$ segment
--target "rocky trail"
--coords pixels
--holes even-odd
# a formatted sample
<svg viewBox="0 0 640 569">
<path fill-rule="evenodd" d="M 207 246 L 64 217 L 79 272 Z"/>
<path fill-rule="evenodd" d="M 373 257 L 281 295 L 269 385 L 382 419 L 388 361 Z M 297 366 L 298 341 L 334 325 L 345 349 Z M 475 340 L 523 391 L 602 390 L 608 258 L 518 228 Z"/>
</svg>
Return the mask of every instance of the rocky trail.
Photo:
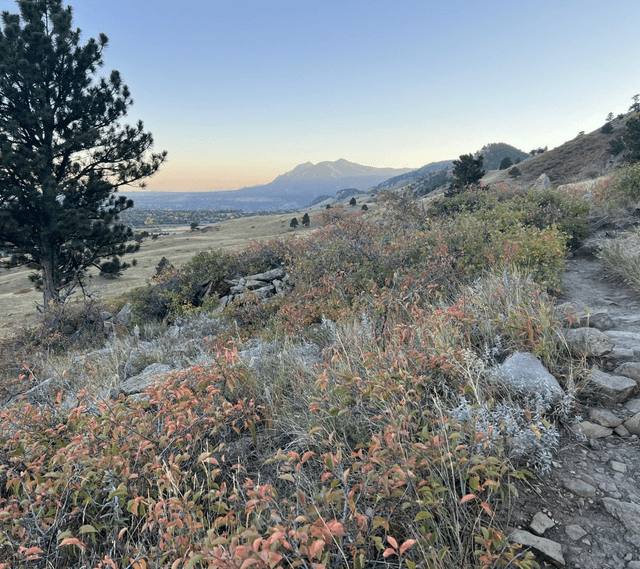
<svg viewBox="0 0 640 569">
<path fill-rule="evenodd" d="M 604 350 L 605 354 L 597 358 L 590 358 L 599 369 L 591 378 L 601 387 L 598 394 L 577 409 L 584 421 L 563 429 L 560 445 L 550 473 L 534 477 L 522 490 L 512 509 L 511 536 L 532 548 L 541 567 L 567 567 L 573 569 L 640 569 L 640 396 L 637 382 L 640 386 L 640 295 L 618 281 L 608 278 L 606 270 L 598 260 L 590 256 L 570 258 L 564 280 L 564 296 L 558 300 L 570 313 L 574 307 L 576 320 L 583 316 L 581 325 L 592 331 L 585 341 L 594 343 L 612 341 Z"/>
</svg>

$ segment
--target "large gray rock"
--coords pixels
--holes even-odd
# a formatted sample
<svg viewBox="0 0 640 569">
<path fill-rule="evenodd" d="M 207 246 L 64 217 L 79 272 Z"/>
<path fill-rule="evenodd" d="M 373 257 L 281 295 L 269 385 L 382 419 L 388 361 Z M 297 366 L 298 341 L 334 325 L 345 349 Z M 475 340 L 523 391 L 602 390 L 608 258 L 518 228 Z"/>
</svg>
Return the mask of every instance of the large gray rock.
<svg viewBox="0 0 640 569">
<path fill-rule="evenodd" d="M 640 334 L 632 332 L 624 331 L 609 330 L 604 333 L 615 343 L 616 348 L 621 348 L 633 351 L 636 356 L 640 357 Z"/>
<path fill-rule="evenodd" d="M 126 327 L 130 325 L 132 320 L 131 305 L 130 303 L 127 303 L 118 313 L 115 317 L 115 320 L 119 322 Z"/>
<path fill-rule="evenodd" d="M 513 530 L 509 536 L 509 540 L 512 542 L 518 543 L 536 550 L 546 556 L 553 561 L 563 566 L 566 564 L 562 553 L 562 549 L 561 545 L 551 540 L 541 537 L 536 536 L 528 532 L 521 530 Z"/>
<path fill-rule="evenodd" d="M 155 363 L 148 366 L 139 374 L 126 380 L 120 384 L 120 390 L 127 395 L 131 395 L 137 393 L 141 393 L 156 382 L 166 378 L 167 375 L 173 371 L 172 367 L 168 365 L 159 363 Z"/>
<path fill-rule="evenodd" d="M 567 343 L 573 353 L 579 356 L 590 356 L 601 357 L 611 352 L 615 346 L 615 342 L 605 333 L 593 328 L 580 328 L 567 331 L 566 338 Z"/>
<path fill-rule="evenodd" d="M 629 502 L 622 502 L 612 498 L 603 498 L 603 503 L 607 512 L 622 522 L 627 529 L 635 533 L 640 535 L 640 505 Z"/>
<path fill-rule="evenodd" d="M 589 381 L 591 385 L 595 387 L 604 403 L 612 404 L 613 403 L 623 403 L 628 400 L 637 389 L 637 385 L 635 381 L 629 378 L 622 376 L 613 375 L 597 370 L 592 370 Z"/>
<path fill-rule="evenodd" d="M 543 172 L 537 179 L 533 186 L 533 190 L 542 190 L 551 188 L 552 186 L 551 182 L 548 176 Z"/>
<path fill-rule="evenodd" d="M 516 352 L 495 369 L 493 375 L 494 379 L 516 392 L 526 395 L 540 395 L 545 402 L 554 402 L 563 398 L 564 392 L 554 376 L 549 373 L 535 355 L 527 352 Z"/>
</svg>

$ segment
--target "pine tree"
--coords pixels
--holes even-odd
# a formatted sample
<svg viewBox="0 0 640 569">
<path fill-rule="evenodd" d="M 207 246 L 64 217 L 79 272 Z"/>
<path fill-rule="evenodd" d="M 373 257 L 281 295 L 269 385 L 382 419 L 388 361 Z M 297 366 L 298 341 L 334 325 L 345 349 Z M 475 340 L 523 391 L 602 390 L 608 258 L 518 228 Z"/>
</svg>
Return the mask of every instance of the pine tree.
<svg viewBox="0 0 640 569">
<path fill-rule="evenodd" d="M 309 213 L 305 213 L 302 218 L 302 220 L 301 222 L 304 227 L 309 227 L 310 223 L 310 218 L 308 214 Z"/>
<path fill-rule="evenodd" d="M 17 0 L 20 14 L 3 13 L 0 34 L 0 248 L 11 255 L 7 266 L 28 265 L 41 273 L 45 306 L 63 302 L 82 281 L 86 268 L 101 267 L 99 260 L 107 258 L 116 259 L 139 248 L 131 229 L 118 222 L 120 213 L 134 205 L 125 197 L 115 195 L 120 187 L 135 183 L 155 173 L 165 158 L 166 152 L 152 154 L 153 139 L 140 122 L 133 126 L 120 124 L 133 100 L 118 71 L 112 71 L 108 78 L 94 79 L 98 69 L 103 65 L 102 54 L 109 41 L 104 33 L 81 44 L 79 29 L 72 29 L 72 8 L 62 6 L 62 0 Z"/>
<path fill-rule="evenodd" d="M 483 166 L 483 155 L 474 160 L 472 153 L 465 155 L 461 155 L 458 160 L 453 161 L 454 166 L 453 173 L 454 181 L 446 191 L 444 195 L 451 196 L 456 195 L 468 187 L 473 187 L 478 185 L 485 172 L 482 168 Z"/>
<path fill-rule="evenodd" d="M 294 230 L 298 227 L 299 223 L 297 218 L 295 217 L 291 219 L 290 223 L 290 227 L 294 229 Z"/>
<path fill-rule="evenodd" d="M 506 157 L 501 160 L 499 167 L 500 170 L 508 169 L 509 168 L 513 165 L 513 163 L 510 157 Z"/>
</svg>

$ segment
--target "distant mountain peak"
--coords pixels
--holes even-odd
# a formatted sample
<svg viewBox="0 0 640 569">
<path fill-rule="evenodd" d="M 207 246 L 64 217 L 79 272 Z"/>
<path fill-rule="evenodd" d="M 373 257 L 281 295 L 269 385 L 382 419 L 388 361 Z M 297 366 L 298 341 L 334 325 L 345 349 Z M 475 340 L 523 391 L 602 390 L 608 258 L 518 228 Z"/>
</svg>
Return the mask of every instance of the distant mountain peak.
<svg viewBox="0 0 640 569">
<path fill-rule="evenodd" d="M 379 176 L 388 177 L 411 170 L 407 168 L 400 169 L 386 168 L 381 168 L 365 166 L 341 158 L 335 161 L 324 161 L 314 164 L 309 161 L 298 165 L 290 171 L 277 177 L 273 182 L 279 182 L 290 181 L 288 182 L 334 179 L 338 180 L 344 178 L 365 178 L 373 176 Z"/>
</svg>

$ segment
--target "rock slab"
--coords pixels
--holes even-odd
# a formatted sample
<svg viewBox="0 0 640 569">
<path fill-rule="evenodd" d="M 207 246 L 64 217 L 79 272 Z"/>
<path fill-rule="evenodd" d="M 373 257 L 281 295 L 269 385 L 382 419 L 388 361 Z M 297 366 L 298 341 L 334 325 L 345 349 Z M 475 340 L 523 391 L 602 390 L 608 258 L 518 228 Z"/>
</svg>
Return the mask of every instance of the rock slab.
<svg viewBox="0 0 640 569">
<path fill-rule="evenodd" d="M 628 400 L 637 388 L 636 382 L 630 378 L 608 374 L 599 370 L 593 370 L 590 377 L 590 382 L 604 397 L 605 403 L 623 403 Z"/>
<path fill-rule="evenodd" d="M 640 535 L 640 505 L 629 502 L 624 502 L 611 498 L 603 498 L 602 500 L 607 512 L 622 522 L 627 529 L 639 535 Z"/>
<path fill-rule="evenodd" d="M 556 563 L 562 566 L 565 566 L 565 561 L 562 552 L 561 545 L 551 540 L 542 537 L 536 536 L 528 532 L 521 530 L 514 530 L 509 536 L 509 540 L 512 542 L 518 543 L 531 548 L 543 554 Z"/>
</svg>

